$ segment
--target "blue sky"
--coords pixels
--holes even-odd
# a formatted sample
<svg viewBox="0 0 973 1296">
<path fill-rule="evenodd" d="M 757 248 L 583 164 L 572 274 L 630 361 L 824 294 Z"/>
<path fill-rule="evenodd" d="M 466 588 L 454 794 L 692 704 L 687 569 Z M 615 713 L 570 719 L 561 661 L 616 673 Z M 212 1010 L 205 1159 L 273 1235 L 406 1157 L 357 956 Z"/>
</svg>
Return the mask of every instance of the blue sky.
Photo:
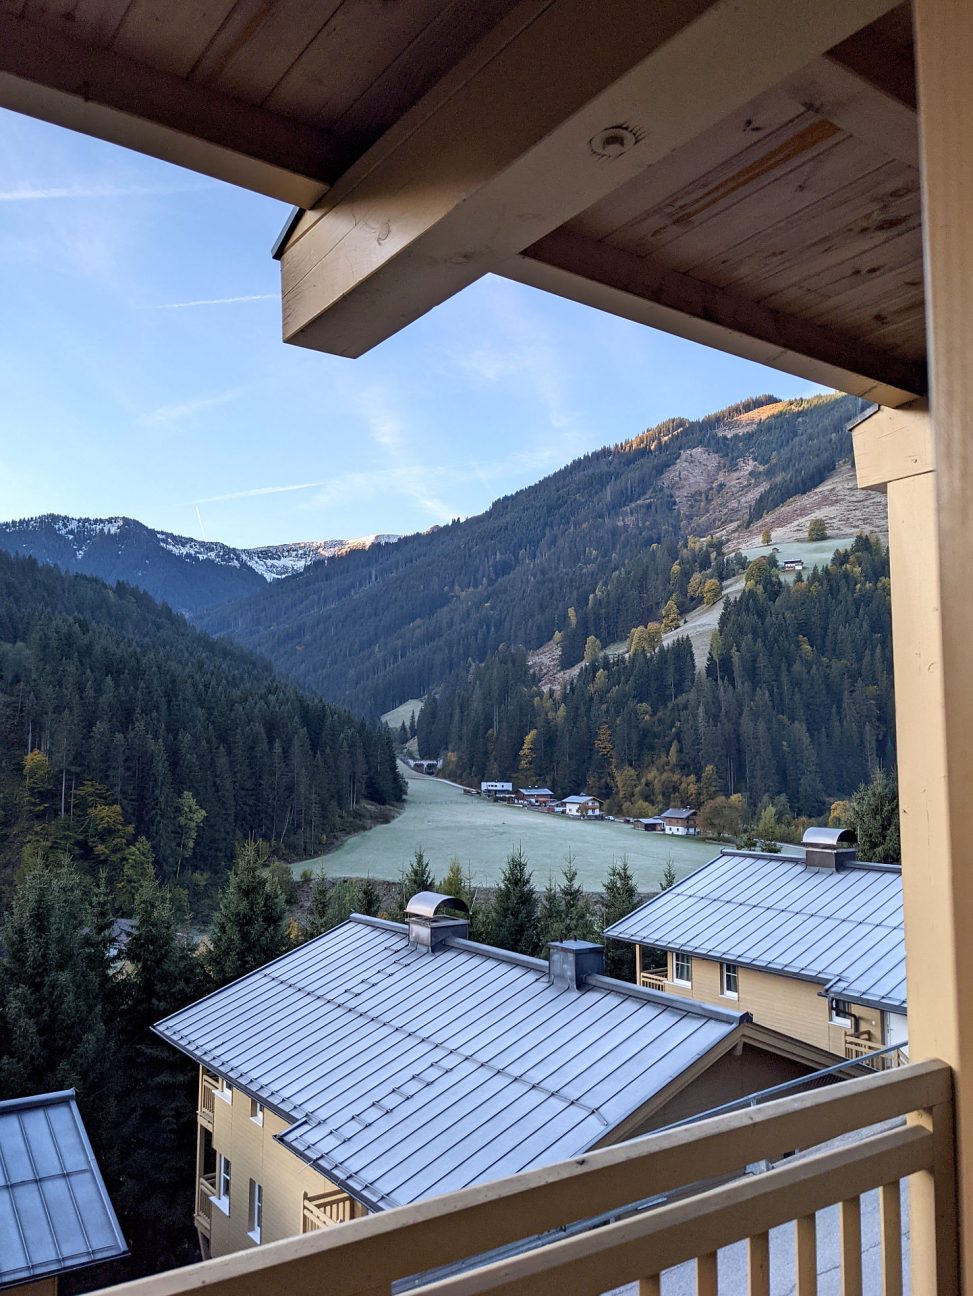
<svg viewBox="0 0 973 1296">
<path fill-rule="evenodd" d="M 170 531 L 242 545 L 416 530 L 474 512 L 592 448 L 626 438 L 670 415 L 700 416 L 760 390 L 795 396 L 815 389 L 806 383 L 494 277 L 483 280 L 360 360 L 344 360 L 281 344 L 278 268 L 269 251 L 289 211 L 284 205 L 28 118 L 0 111 L 0 268 L 4 307 L 0 332 L 3 420 L 0 441 L 0 519 L 52 512 L 89 516 L 128 515 Z"/>
</svg>

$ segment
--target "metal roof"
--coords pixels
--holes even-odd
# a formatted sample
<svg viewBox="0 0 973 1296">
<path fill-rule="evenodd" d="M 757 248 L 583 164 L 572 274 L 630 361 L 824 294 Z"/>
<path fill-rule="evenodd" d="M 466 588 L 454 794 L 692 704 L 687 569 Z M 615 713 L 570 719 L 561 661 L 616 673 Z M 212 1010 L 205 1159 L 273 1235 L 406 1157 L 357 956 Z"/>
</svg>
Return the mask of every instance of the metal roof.
<svg viewBox="0 0 973 1296">
<path fill-rule="evenodd" d="M 127 1248 L 79 1114 L 72 1090 L 0 1102 L 0 1287 L 23 1283 L 126 1255 Z"/>
<path fill-rule="evenodd" d="M 384 1209 L 580 1154 L 599 1142 L 694 1063 L 736 1036 L 747 1017 L 600 977 L 579 990 L 551 985 L 547 963 L 456 938 L 434 955 L 411 946 L 404 925 L 354 915 L 349 921 L 159 1023 L 158 1034 L 294 1123 L 279 1141 L 371 1209 Z"/>
<path fill-rule="evenodd" d="M 579 803 L 587 803 L 593 801 L 601 803 L 599 798 L 589 795 L 578 795 L 576 794 L 563 798 L 560 804 Z"/>
<path fill-rule="evenodd" d="M 727 851 L 605 930 L 607 936 L 757 968 L 818 982 L 832 995 L 859 1004 L 904 1012 L 906 996 L 901 871 L 898 867 L 857 862 L 834 871 L 807 866 L 800 857 Z"/>
<path fill-rule="evenodd" d="M 671 807 L 662 812 L 660 818 L 687 818 L 695 816 L 698 812 L 694 809 L 688 809 Z"/>
</svg>

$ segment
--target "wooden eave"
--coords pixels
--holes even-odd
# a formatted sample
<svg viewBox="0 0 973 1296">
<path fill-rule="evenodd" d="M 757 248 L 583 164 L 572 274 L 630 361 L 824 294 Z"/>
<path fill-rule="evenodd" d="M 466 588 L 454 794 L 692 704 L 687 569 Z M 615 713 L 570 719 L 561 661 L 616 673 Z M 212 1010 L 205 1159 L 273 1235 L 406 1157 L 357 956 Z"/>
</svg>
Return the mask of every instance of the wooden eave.
<svg viewBox="0 0 973 1296">
<path fill-rule="evenodd" d="M 393 5 L 367 0 L 224 0 L 202 7 L 179 0 L 8 0 L 0 6 L 0 103 L 277 197 L 305 211 L 290 223 L 280 249 L 285 341 L 344 355 L 359 355 L 490 271 L 892 406 L 926 393 L 926 351 L 915 78 L 909 5 L 875 0 L 741 0 L 733 6 L 711 0 L 613 0 L 605 7 L 582 0 L 399 0 Z"/>
</svg>

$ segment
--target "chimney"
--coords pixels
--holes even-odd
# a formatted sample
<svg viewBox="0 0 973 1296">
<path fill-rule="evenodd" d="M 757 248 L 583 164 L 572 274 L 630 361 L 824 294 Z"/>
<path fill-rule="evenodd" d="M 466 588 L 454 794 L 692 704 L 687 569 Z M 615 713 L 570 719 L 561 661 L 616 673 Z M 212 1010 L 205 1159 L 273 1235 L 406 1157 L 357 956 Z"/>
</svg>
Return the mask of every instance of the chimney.
<svg viewBox="0 0 973 1296">
<path fill-rule="evenodd" d="M 434 953 L 441 948 L 452 938 L 468 939 L 469 930 L 468 906 L 462 899 L 433 892 L 420 892 L 411 898 L 405 909 L 410 944 Z M 451 910 L 464 916 L 448 916 L 443 910 Z"/>
<path fill-rule="evenodd" d="M 838 871 L 857 859 L 855 835 L 851 830 L 834 828 L 810 827 L 804 833 L 802 843 L 805 849 L 805 862 L 807 866 Z"/>
<path fill-rule="evenodd" d="M 580 990 L 589 976 L 604 974 L 604 945 L 575 939 L 549 943 L 549 974 L 551 983 L 556 986 Z"/>
</svg>

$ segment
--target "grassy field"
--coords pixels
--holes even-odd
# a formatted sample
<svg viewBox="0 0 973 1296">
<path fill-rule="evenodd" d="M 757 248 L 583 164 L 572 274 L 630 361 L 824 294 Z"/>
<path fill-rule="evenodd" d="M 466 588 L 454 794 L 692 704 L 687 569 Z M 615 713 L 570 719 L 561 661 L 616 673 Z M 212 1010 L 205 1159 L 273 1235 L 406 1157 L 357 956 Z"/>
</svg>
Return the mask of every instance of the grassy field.
<svg viewBox="0 0 973 1296">
<path fill-rule="evenodd" d="M 580 877 L 587 890 L 599 890 L 611 861 L 626 855 L 641 891 L 657 887 L 669 858 L 678 877 L 684 876 L 719 853 L 712 843 L 641 832 L 623 824 L 577 821 L 497 804 L 463 793 L 458 787 L 404 770 L 410 783 L 406 807 L 396 820 L 348 840 L 333 853 L 294 865 L 295 875 L 307 868 L 333 876 L 371 876 L 396 880 L 419 845 L 423 848 L 437 877 L 443 875 L 454 855 L 469 869 L 476 884 L 493 885 L 510 850 L 521 844 L 531 864 L 536 884 L 544 886 L 551 872 L 559 872 L 569 851 L 573 853 Z"/>
<path fill-rule="evenodd" d="M 417 719 L 423 705 L 423 699 L 412 699 L 403 703 L 390 712 L 384 714 L 381 718 L 394 732 L 398 730 L 402 723 L 409 725 L 411 715 L 414 713 Z"/>
</svg>

